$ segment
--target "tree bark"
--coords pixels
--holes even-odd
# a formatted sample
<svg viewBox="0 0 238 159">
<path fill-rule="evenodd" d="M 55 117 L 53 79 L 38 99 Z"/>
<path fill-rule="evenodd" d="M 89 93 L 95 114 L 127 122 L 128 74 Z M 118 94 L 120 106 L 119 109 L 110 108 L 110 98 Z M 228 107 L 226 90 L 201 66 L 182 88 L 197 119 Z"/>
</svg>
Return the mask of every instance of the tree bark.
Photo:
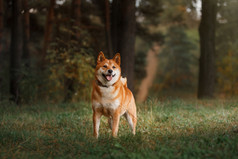
<svg viewBox="0 0 238 159">
<path fill-rule="evenodd" d="M 112 28 L 111 26 L 112 45 L 113 51 L 114 53 L 119 52 L 120 52 L 119 44 L 120 34 L 122 30 L 122 15 L 120 14 L 122 9 L 122 5 L 120 0 L 113 0 L 112 5 L 111 20 L 111 24 Z"/>
<path fill-rule="evenodd" d="M 136 23 L 135 18 L 135 0 L 113 0 L 112 7 L 112 35 L 113 51 L 115 52 L 119 52 L 121 53 L 121 57 L 122 65 L 121 63 L 122 71 L 122 75 L 126 75 L 128 83 L 128 87 L 133 91 L 134 74 L 135 44 L 135 27 Z"/>
<path fill-rule="evenodd" d="M 199 73 L 198 92 L 198 98 L 213 98 L 214 96 L 215 80 L 215 32 L 217 8 L 217 0 L 202 0 L 202 16 L 199 28 L 200 42 L 200 51 L 201 53 L 199 63 Z"/>
<path fill-rule="evenodd" d="M 47 14 L 45 27 L 44 38 L 43 48 L 42 55 L 42 59 L 41 59 L 43 64 L 44 64 L 45 56 L 46 56 L 46 52 L 48 48 L 49 44 L 51 40 L 52 29 L 53 25 L 54 17 L 54 10 L 56 2 L 56 0 L 50 0 L 50 4 L 48 9 L 48 13 Z"/>
<path fill-rule="evenodd" d="M 102 11 L 102 15 L 100 17 L 104 24 L 105 32 L 106 48 L 106 55 L 108 55 L 108 58 L 113 58 L 113 56 L 115 52 L 113 54 L 112 37 L 112 27 L 111 27 L 113 19 L 111 13 L 115 13 L 114 12 L 111 7 L 112 6 L 110 0 L 92 0 L 92 1 L 98 8 L 98 9 Z M 117 6 L 113 7 L 116 8 L 116 7 Z M 115 21 L 117 21 L 116 19 Z"/>
<path fill-rule="evenodd" d="M 105 30 L 107 42 L 107 48 L 109 56 L 109 58 L 112 58 L 113 56 L 112 45 L 111 34 L 111 30 L 110 15 L 110 5 L 109 0 L 105 0 Z"/>
<path fill-rule="evenodd" d="M 4 14 L 3 7 L 3 0 L 0 0 L 0 71 L 1 71 L 3 64 L 2 65 L 3 51 L 3 32 L 4 24 L 3 26 L 4 21 L 4 17 L 3 12 Z M 0 88 L 2 85 L 2 77 L 0 77 Z"/>
<path fill-rule="evenodd" d="M 0 0 L 0 58 L 2 56 L 3 48 L 3 20 L 4 22 L 3 18 L 4 20 L 3 11 L 3 0 Z"/>
<path fill-rule="evenodd" d="M 21 1 L 19 0 L 14 0 L 16 1 L 12 1 L 12 24 L 11 37 L 11 41 L 10 68 L 10 92 L 12 96 L 11 99 L 12 100 L 18 104 L 19 104 L 20 100 L 20 96 L 19 87 L 20 76 L 18 71 L 20 68 L 20 63 L 22 48 L 22 36 L 21 19 Z"/>
<path fill-rule="evenodd" d="M 23 16 L 23 61 L 25 66 L 28 67 L 29 67 L 30 63 L 29 58 L 29 47 L 30 31 L 30 22 L 29 15 L 28 0 L 24 0 L 22 1 L 24 13 Z"/>
</svg>

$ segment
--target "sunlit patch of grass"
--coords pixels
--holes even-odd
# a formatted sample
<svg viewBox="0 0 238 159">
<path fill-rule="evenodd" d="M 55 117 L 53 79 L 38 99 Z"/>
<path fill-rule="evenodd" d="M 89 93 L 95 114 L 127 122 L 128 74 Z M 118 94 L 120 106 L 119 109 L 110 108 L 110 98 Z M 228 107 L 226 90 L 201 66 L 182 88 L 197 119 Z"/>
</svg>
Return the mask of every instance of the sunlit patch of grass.
<svg viewBox="0 0 238 159">
<path fill-rule="evenodd" d="M 0 110 L 0 158 L 97 158 L 236 158 L 238 154 L 238 105 L 237 101 L 214 100 L 191 100 L 187 101 L 179 100 L 174 100 L 160 101 L 156 99 L 151 99 L 144 103 L 137 106 L 138 110 L 138 118 L 137 133 L 134 137 L 130 131 L 125 119 L 121 117 L 118 138 L 111 138 L 111 131 L 108 127 L 106 117 L 102 118 L 100 129 L 100 136 L 98 140 L 94 139 L 92 135 L 92 112 L 90 103 L 64 104 L 48 104 L 30 105 L 19 107 L 12 105 L 1 105 Z"/>
</svg>

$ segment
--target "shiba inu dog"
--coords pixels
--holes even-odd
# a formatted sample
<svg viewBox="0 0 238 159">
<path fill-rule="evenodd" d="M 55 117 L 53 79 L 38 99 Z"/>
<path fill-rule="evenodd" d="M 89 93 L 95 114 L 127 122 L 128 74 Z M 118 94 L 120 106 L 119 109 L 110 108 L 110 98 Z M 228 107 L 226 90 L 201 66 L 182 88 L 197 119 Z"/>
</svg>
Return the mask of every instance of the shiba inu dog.
<svg viewBox="0 0 238 159">
<path fill-rule="evenodd" d="M 97 59 L 97 65 L 95 69 L 95 79 L 93 84 L 92 99 L 93 118 L 94 136 L 98 139 L 99 133 L 100 119 L 102 115 L 108 117 L 108 122 L 109 126 L 112 130 L 112 136 L 115 137 L 117 136 L 119 124 L 120 117 L 123 115 L 128 122 L 133 134 L 135 134 L 137 119 L 136 110 L 136 106 L 133 94 L 127 87 L 127 79 L 121 76 L 121 67 L 120 69 L 121 58 L 119 53 L 116 54 L 113 59 L 106 59 L 103 53 L 104 52 L 100 52 Z"/>
</svg>

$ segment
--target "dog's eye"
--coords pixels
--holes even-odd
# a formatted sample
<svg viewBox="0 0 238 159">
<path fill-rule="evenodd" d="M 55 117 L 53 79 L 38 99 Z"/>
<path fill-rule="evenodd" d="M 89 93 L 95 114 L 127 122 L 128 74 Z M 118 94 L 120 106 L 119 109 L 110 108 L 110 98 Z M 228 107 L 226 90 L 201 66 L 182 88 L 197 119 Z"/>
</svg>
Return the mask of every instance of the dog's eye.
<svg viewBox="0 0 238 159">
<path fill-rule="evenodd" d="M 114 66 L 111 68 L 115 69 L 117 67 Z"/>
<path fill-rule="evenodd" d="M 107 68 L 107 66 L 105 65 L 102 67 Z"/>
</svg>

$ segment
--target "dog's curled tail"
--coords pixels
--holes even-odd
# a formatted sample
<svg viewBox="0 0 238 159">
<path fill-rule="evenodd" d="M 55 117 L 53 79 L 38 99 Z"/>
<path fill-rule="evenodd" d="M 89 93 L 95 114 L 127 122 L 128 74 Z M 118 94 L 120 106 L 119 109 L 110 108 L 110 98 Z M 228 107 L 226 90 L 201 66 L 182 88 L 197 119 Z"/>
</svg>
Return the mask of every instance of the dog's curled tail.
<svg viewBox="0 0 238 159">
<path fill-rule="evenodd" d="M 127 87 L 127 78 L 125 77 L 121 77 L 121 81 L 123 85 Z"/>
</svg>

